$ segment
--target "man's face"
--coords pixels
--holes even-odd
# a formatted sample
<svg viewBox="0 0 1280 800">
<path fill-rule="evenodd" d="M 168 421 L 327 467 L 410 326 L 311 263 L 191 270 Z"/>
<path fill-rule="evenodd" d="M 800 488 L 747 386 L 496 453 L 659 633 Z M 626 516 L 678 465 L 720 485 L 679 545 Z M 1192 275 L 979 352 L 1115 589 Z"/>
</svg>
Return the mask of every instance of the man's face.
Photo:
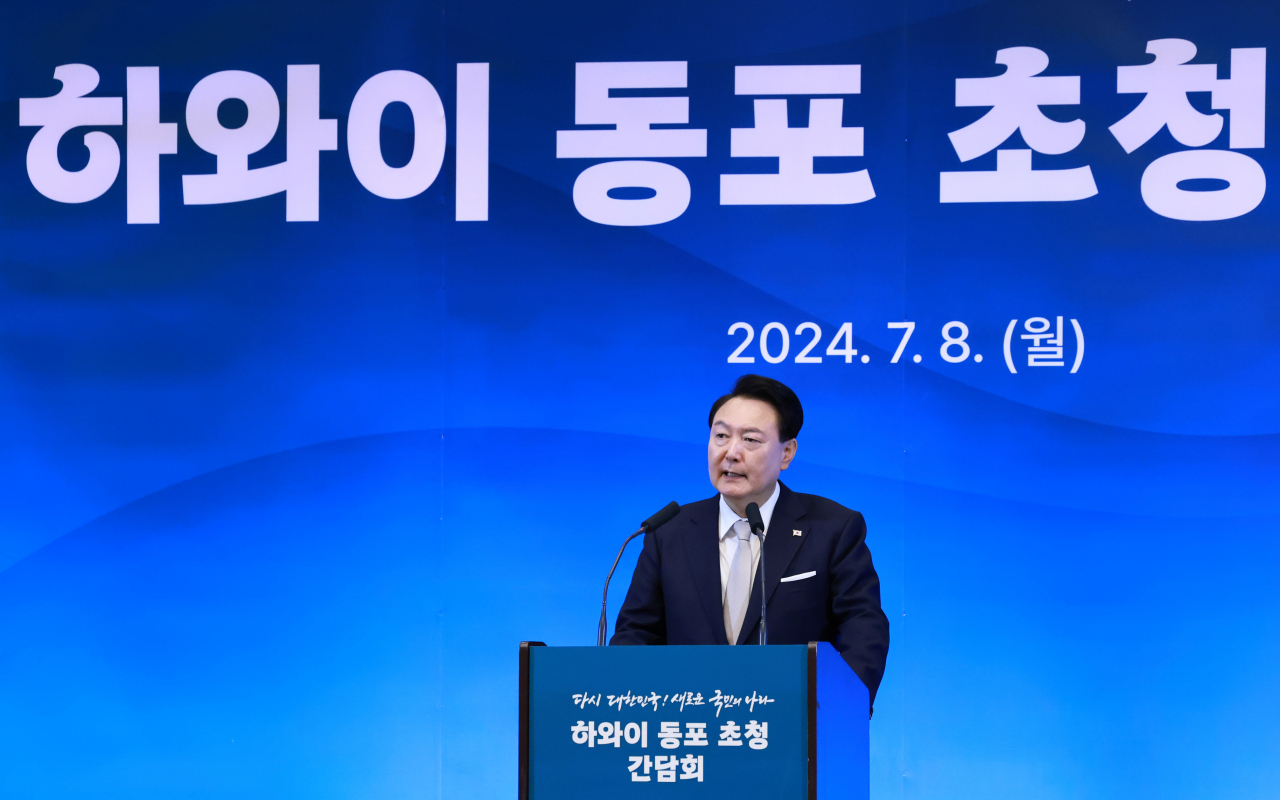
<svg viewBox="0 0 1280 800">
<path fill-rule="evenodd" d="M 779 440 L 777 414 L 770 404 L 754 399 L 737 397 L 728 401 L 716 412 L 711 429 L 708 447 L 708 463 L 711 482 L 726 499 L 740 514 L 749 502 L 762 504 L 769 499 L 781 471 L 787 468 L 795 455 L 797 444 L 795 438 L 785 443 Z"/>
</svg>

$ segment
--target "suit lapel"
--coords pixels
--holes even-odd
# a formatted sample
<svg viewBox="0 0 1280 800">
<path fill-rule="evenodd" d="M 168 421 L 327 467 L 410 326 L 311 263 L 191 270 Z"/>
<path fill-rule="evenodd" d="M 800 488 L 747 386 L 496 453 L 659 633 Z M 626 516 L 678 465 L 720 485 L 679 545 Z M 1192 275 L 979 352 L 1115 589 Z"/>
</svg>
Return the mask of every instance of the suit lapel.
<svg viewBox="0 0 1280 800">
<path fill-rule="evenodd" d="M 701 509 L 689 520 L 690 530 L 686 540 L 685 552 L 696 590 L 714 635 L 716 644 L 729 644 L 724 628 L 723 604 L 720 573 L 720 559 L 718 537 L 718 495 L 714 503 L 705 503 L 710 510 Z"/>
<path fill-rule="evenodd" d="M 806 538 L 807 527 L 800 521 L 807 511 L 805 505 L 795 493 L 782 484 L 780 495 L 769 523 L 763 551 L 766 584 L 763 588 L 767 592 L 765 596 L 771 599 L 788 567 Z M 738 644 L 745 644 L 760 619 L 761 599 L 761 583 L 758 570 L 753 584 L 752 595 L 739 636 Z M 794 535 L 798 529 L 801 535 Z"/>
</svg>

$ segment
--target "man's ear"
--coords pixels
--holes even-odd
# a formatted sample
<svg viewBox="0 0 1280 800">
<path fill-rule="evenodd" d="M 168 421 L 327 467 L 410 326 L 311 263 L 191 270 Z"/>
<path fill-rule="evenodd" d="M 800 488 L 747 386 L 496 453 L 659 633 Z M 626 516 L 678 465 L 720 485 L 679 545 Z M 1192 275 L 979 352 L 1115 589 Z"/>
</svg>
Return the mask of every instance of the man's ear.
<svg viewBox="0 0 1280 800">
<path fill-rule="evenodd" d="M 798 442 L 795 438 L 784 444 L 783 454 L 782 458 L 781 469 L 786 470 L 791 462 L 794 458 L 798 447 Z"/>
</svg>

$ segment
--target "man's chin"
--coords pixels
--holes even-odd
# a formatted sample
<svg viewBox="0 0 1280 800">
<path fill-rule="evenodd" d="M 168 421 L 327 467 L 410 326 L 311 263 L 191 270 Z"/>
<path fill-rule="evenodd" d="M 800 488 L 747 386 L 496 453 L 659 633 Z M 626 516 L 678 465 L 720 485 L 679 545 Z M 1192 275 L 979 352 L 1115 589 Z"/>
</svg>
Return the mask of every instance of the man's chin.
<svg viewBox="0 0 1280 800">
<path fill-rule="evenodd" d="M 721 480 L 716 486 L 720 493 L 727 498 L 734 498 L 734 499 L 746 497 L 752 494 L 752 487 L 745 482 L 733 481 L 727 481 Z"/>
</svg>

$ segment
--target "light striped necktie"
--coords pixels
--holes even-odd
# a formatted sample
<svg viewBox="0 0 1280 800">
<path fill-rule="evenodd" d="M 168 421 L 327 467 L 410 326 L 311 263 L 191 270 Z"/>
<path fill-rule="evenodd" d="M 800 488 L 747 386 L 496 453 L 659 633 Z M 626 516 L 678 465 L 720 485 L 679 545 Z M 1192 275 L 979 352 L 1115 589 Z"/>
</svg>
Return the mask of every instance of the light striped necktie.
<svg viewBox="0 0 1280 800">
<path fill-rule="evenodd" d="M 744 619 L 751 592 L 753 579 L 752 570 L 752 555 L 749 523 L 745 520 L 740 519 L 733 525 L 732 530 L 739 543 L 730 565 L 726 589 L 724 607 L 725 630 L 730 644 L 736 644 Z"/>
</svg>

